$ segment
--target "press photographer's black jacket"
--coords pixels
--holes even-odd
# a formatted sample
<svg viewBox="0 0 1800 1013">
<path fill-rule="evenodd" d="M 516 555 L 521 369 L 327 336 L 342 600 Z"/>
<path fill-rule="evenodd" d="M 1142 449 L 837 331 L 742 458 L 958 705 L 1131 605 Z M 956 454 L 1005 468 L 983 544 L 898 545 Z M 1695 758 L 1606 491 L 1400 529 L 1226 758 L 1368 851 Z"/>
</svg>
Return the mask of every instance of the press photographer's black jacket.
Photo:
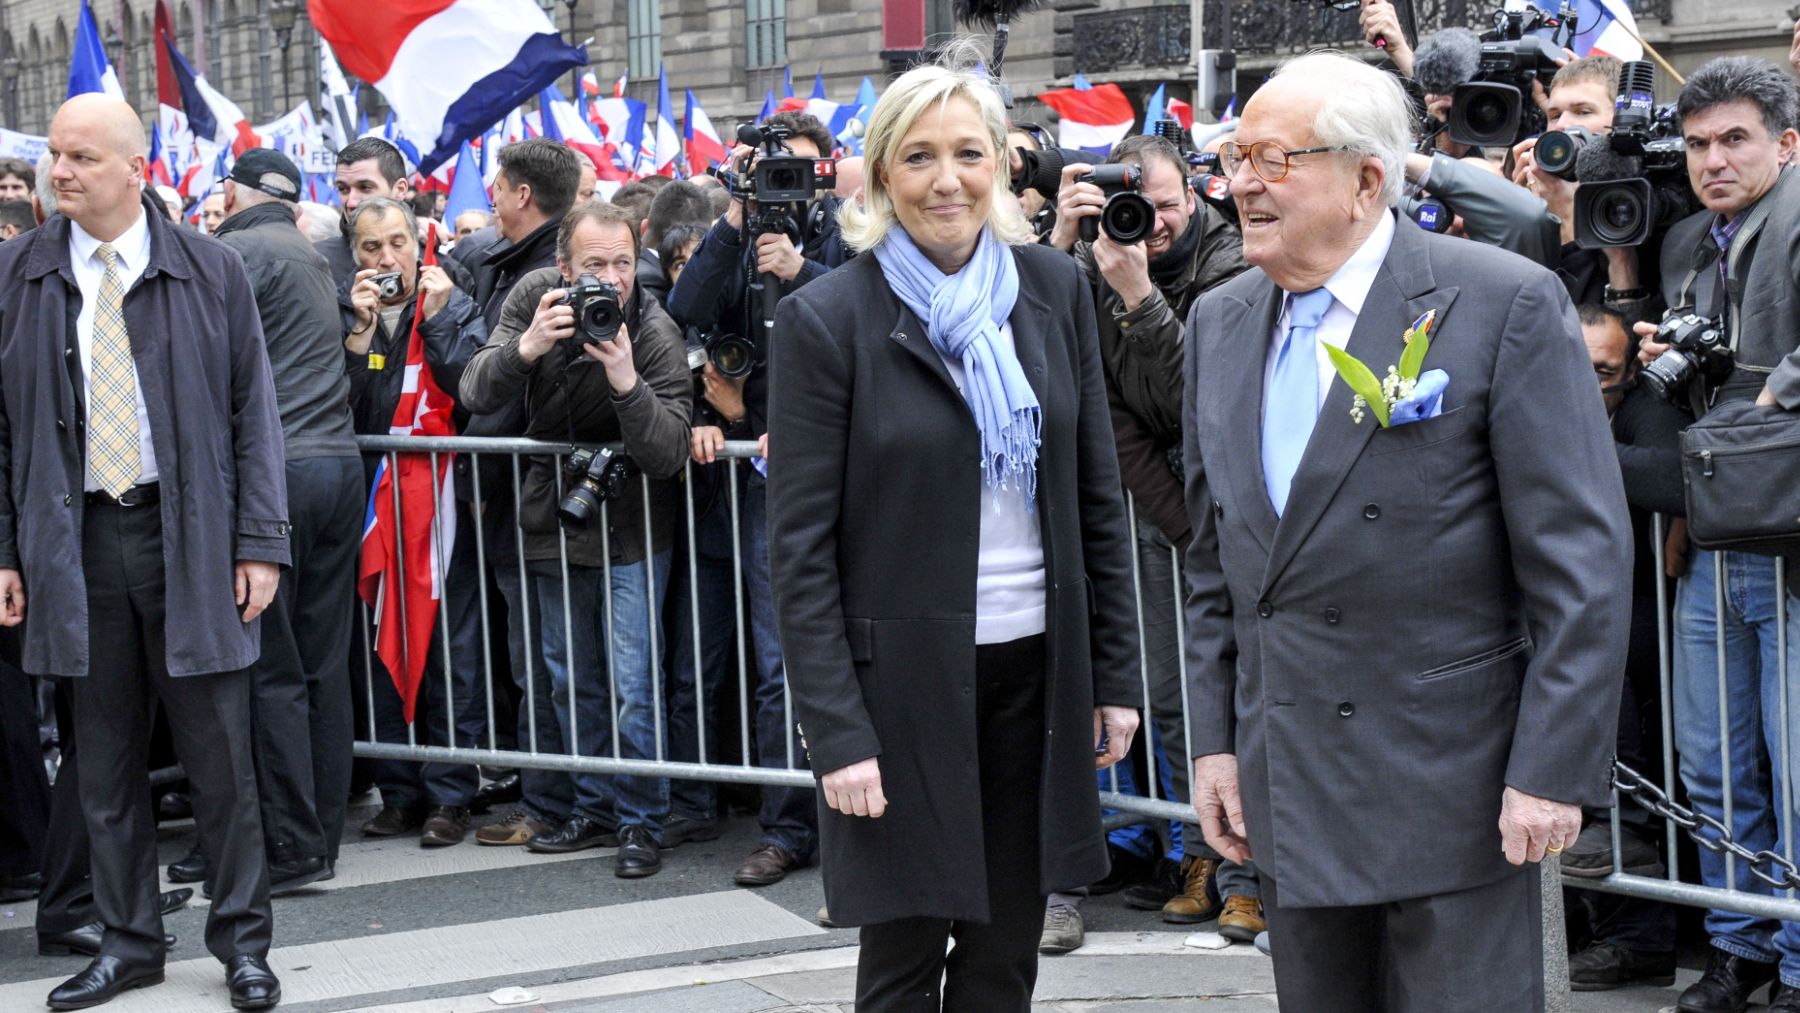
<svg viewBox="0 0 1800 1013">
<path fill-rule="evenodd" d="M 1737 334 L 1737 367 L 1721 387 L 1718 400 L 1755 399 L 1766 381 L 1782 408 L 1800 410 L 1800 174 L 1792 167 L 1783 169 L 1773 189 L 1743 214 L 1752 215 L 1734 241 L 1731 312 Z M 1671 227 L 1663 245 L 1662 266 L 1663 295 L 1670 308 L 1696 307 L 1700 313 L 1714 313 L 1722 304 L 1718 296 L 1718 248 L 1709 231 L 1718 216 L 1703 210 Z"/>
<path fill-rule="evenodd" d="M 668 313 L 682 326 L 697 328 L 704 333 L 741 333 L 744 327 L 749 277 L 754 268 L 753 250 L 744 243 L 741 230 L 731 227 L 722 215 L 697 247 L 669 295 Z M 803 227 L 802 253 L 807 261 L 793 281 L 781 284 L 783 297 L 848 261 L 852 257 L 840 234 L 837 218 L 839 200 L 827 194 L 812 206 Z M 753 439 L 766 432 L 767 370 L 758 367 L 747 380 L 744 394 L 749 430 L 742 436 Z"/>
<path fill-rule="evenodd" d="M 345 349 L 345 369 L 349 382 L 349 398 L 356 433 L 366 435 L 388 435 L 404 383 L 405 364 L 417 301 L 409 298 L 392 331 L 379 319 L 367 353 L 359 355 Z M 439 389 L 455 399 L 463 368 L 487 339 L 487 329 L 469 295 L 454 287 L 445 306 L 421 324 L 426 365 Z M 357 326 L 347 281 L 338 296 L 345 334 Z M 459 430 L 467 417 L 459 403 L 455 416 Z M 365 457 L 365 471 L 372 475 L 377 458 Z"/>
<path fill-rule="evenodd" d="M 517 347 L 545 292 L 566 284 L 554 266 L 521 277 L 510 293 L 487 345 L 477 353 L 462 378 L 461 395 L 471 411 L 492 411 L 509 403 L 525 402 L 527 414 L 524 435 L 546 441 L 583 444 L 623 442 L 625 451 L 650 480 L 651 522 L 656 549 L 670 547 L 680 509 L 678 476 L 687 457 L 692 388 L 680 331 L 653 297 L 634 292 L 625 313 L 639 384 L 623 398 L 614 394 L 602 364 L 583 353 L 578 337 L 564 341 L 534 363 L 526 363 Z M 570 563 L 583 566 L 630 565 L 646 558 L 642 486 L 635 480 L 628 484 L 628 495 L 608 506 L 605 543 L 598 522 L 586 531 L 568 530 L 566 546 Z M 519 520 L 525 532 L 525 556 L 531 560 L 555 560 L 561 543 L 555 513 L 559 500 L 555 459 L 528 457 L 521 489 Z"/>
</svg>

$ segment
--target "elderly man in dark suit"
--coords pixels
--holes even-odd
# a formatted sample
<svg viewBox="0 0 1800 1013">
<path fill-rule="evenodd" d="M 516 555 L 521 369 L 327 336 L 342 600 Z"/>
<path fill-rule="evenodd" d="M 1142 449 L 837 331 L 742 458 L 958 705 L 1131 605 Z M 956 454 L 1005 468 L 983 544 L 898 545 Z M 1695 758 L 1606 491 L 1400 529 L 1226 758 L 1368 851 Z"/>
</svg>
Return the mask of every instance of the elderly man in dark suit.
<svg viewBox="0 0 1800 1013">
<path fill-rule="evenodd" d="M 259 622 L 290 559 L 281 426 L 253 291 L 240 256 L 219 242 L 173 225 L 141 196 L 147 142 L 137 113 L 118 99 L 83 94 L 58 110 L 48 135 L 58 213 L 24 239 L 0 246 L 0 476 L 0 626 L 24 623 L 22 668 L 31 673 L 72 676 L 81 806 L 91 836 L 93 893 L 104 932 L 95 961 L 48 996 L 50 1009 L 81 1009 L 162 980 L 166 943 L 158 910 L 154 815 L 143 781 L 153 704 L 160 702 L 194 791 L 197 830 L 212 868 L 206 947 L 224 964 L 233 1007 L 254 1010 L 276 1005 L 281 991 L 265 960 L 273 929 L 250 740 L 249 666 L 259 657 Z"/>
<path fill-rule="evenodd" d="M 1410 120 L 1404 94 L 1390 77 L 1347 58 L 1318 54 L 1293 61 L 1253 97 L 1225 151 L 1253 269 L 1204 296 L 1189 316 L 1185 444 L 1194 539 L 1189 554 L 1188 650 L 1195 805 L 1208 842 L 1236 861 L 1253 855 L 1262 872 L 1281 1008 L 1292 1011 L 1530 1011 L 1544 1008 L 1537 862 L 1575 840 L 1584 804 L 1604 804 L 1629 616 L 1630 535 L 1620 478 L 1574 312 L 1554 274 L 1483 244 L 1431 236 L 1394 216 Z M 1333 371 L 1333 347 L 1381 374 L 1402 360 L 1408 330 L 1430 334 L 1418 387 L 1393 404 L 1360 404 Z"/>
</svg>

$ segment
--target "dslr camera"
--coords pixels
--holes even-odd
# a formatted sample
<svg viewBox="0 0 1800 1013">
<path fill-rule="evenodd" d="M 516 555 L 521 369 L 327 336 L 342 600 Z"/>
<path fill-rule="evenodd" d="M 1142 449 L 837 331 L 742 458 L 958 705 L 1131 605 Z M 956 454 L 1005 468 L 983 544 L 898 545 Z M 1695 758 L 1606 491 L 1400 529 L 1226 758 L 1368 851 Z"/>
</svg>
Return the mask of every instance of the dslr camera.
<svg viewBox="0 0 1800 1013">
<path fill-rule="evenodd" d="M 603 503 L 617 500 L 623 495 L 628 481 L 639 472 L 627 456 L 603 447 L 596 449 L 583 449 L 572 453 L 563 464 L 564 479 L 571 486 L 556 510 L 559 520 L 564 527 L 574 530 L 586 530 L 600 514 Z"/>
<path fill-rule="evenodd" d="M 1575 33 L 1576 18 L 1574 8 L 1566 6 L 1556 15 L 1519 0 L 1508 0 L 1502 10 L 1496 14 L 1494 27 L 1483 35 L 1478 68 L 1472 80 L 1455 88 L 1446 129 L 1452 141 L 1473 146 L 1510 146 L 1541 131 L 1545 125 L 1544 115 L 1531 98 L 1533 82 L 1542 82 L 1546 88 Z"/>
<path fill-rule="evenodd" d="M 686 348 L 687 361 L 691 371 L 698 374 L 709 362 L 722 377 L 734 380 L 748 376 L 760 361 L 756 345 L 738 334 L 718 333 L 701 337 L 691 331 Z"/>
<path fill-rule="evenodd" d="M 1127 163 L 1094 166 L 1091 171 L 1076 178 L 1075 182 L 1095 184 L 1106 197 L 1101 214 L 1082 218 L 1079 224 L 1079 238 L 1090 243 L 1095 242 L 1102 230 L 1115 244 L 1130 245 L 1142 242 L 1154 230 L 1156 222 L 1154 207 L 1141 193 L 1143 174 L 1141 166 Z"/>
<path fill-rule="evenodd" d="M 623 320 L 620 293 L 612 283 L 599 280 L 591 274 L 582 274 L 573 286 L 569 287 L 559 304 L 571 306 L 574 311 L 577 332 L 586 346 L 615 340 Z"/>
<path fill-rule="evenodd" d="M 1732 372 L 1736 362 L 1721 318 L 1700 317 L 1690 309 L 1670 311 L 1663 320 L 1654 339 L 1657 343 L 1669 345 L 1668 349 L 1643 369 L 1641 380 L 1654 394 L 1667 401 L 1675 402 L 1696 375 L 1719 381 Z"/>
<path fill-rule="evenodd" d="M 403 290 L 403 275 L 399 272 L 376 273 L 371 279 L 377 288 L 380 299 L 384 301 L 395 299 L 401 295 Z"/>
</svg>

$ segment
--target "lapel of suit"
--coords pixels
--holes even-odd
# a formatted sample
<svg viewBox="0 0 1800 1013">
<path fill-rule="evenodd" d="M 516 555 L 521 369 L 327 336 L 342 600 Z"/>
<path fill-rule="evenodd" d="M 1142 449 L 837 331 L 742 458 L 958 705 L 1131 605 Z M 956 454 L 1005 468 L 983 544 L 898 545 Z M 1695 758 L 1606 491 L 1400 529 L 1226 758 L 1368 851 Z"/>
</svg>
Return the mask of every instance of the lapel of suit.
<svg viewBox="0 0 1800 1013">
<path fill-rule="evenodd" d="M 1359 425 L 1349 417 L 1354 394 L 1340 377 L 1334 376 L 1313 432 L 1296 471 L 1285 511 L 1275 529 L 1274 542 L 1263 582 L 1265 594 L 1273 586 L 1315 526 L 1378 427 L 1371 413 Z M 1404 330 L 1420 315 L 1432 309 L 1438 310 L 1432 336 L 1439 334 L 1458 288 L 1435 289 L 1425 235 L 1405 220 L 1398 221 L 1393 242 L 1369 292 L 1345 348 L 1381 378 L 1390 365 L 1396 365 L 1404 348 Z"/>
<path fill-rule="evenodd" d="M 1223 313 L 1218 325 L 1218 364 L 1205 367 L 1211 375 L 1197 378 L 1197 388 L 1210 391 L 1223 402 L 1214 418 L 1238 431 L 1222 434 L 1227 482 L 1238 498 L 1234 506 L 1243 512 L 1247 525 L 1266 553 L 1272 547 L 1278 520 L 1266 491 L 1261 462 L 1261 437 L 1264 390 L 1263 376 L 1269 341 L 1283 304 L 1283 292 L 1270 282 L 1260 300 L 1234 304 L 1239 311 Z"/>
</svg>

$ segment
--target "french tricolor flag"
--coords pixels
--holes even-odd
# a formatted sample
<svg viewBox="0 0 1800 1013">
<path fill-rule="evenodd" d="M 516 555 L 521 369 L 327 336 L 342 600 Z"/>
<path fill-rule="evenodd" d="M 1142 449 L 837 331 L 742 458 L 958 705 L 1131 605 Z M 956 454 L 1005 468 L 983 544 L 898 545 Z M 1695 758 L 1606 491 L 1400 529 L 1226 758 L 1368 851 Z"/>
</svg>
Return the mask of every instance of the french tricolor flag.
<svg viewBox="0 0 1800 1013">
<path fill-rule="evenodd" d="M 187 129 L 195 139 L 229 149 L 234 157 L 251 148 L 261 146 L 261 137 L 254 132 L 248 119 L 238 106 L 215 89 L 194 68 L 177 48 L 171 36 L 160 31 L 158 35 L 177 89 Z"/>
<path fill-rule="evenodd" d="M 691 90 L 686 90 L 685 137 L 690 171 L 700 172 L 726 160 L 727 150 L 712 123 Z"/>
<path fill-rule="evenodd" d="M 1577 56 L 1608 55 L 1626 61 L 1643 60 L 1644 50 L 1638 36 L 1634 17 L 1626 0 L 1575 0 L 1578 32 L 1570 44 Z"/>
<path fill-rule="evenodd" d="M 82 0 L 68 78 L 67 97 L 90 93 L 101 93 L 123 100 L 124 96 L 120 83 L 104 49 L 94 16 L 87 0 Z"/>
<path fill-rule="evenodd" d="M 573 104 L 562 98 L 559 87 L 551 84 L 540 93 L 542 136 L 561 141 L 582 154 L 594 165 L 598 180 L 623 181 L 629 176 L 615 164 L 614 149 L 597 137 L 588 123 L 582 119 Z"/>
<path fill-rule="evenodd" d="M 1078 148 L 1104 155 L 1129 135 L 1137 117 L 1131 101 L 1116 83 L 1104 83 L 1087 89 L 1073 88 L 1052 90 L 1041 93 L 1037 98 L 1060 115 L 1059 142 L 1062 147 Z"/>
<path fill-rule="evenodd" d="M 457 156 L 462 141 L 471 139 L 568 70 L 588 63 L 586 48 L 566 44 L 535 0 L 393 0 L 371 3 L 366 0 L 308 0 L 310 19 L 352 75 L 375 84 L 396 112 L 403 132 L 431 150 L 421 152 L 418 169 L 424 173 Z"/>
</svg>

